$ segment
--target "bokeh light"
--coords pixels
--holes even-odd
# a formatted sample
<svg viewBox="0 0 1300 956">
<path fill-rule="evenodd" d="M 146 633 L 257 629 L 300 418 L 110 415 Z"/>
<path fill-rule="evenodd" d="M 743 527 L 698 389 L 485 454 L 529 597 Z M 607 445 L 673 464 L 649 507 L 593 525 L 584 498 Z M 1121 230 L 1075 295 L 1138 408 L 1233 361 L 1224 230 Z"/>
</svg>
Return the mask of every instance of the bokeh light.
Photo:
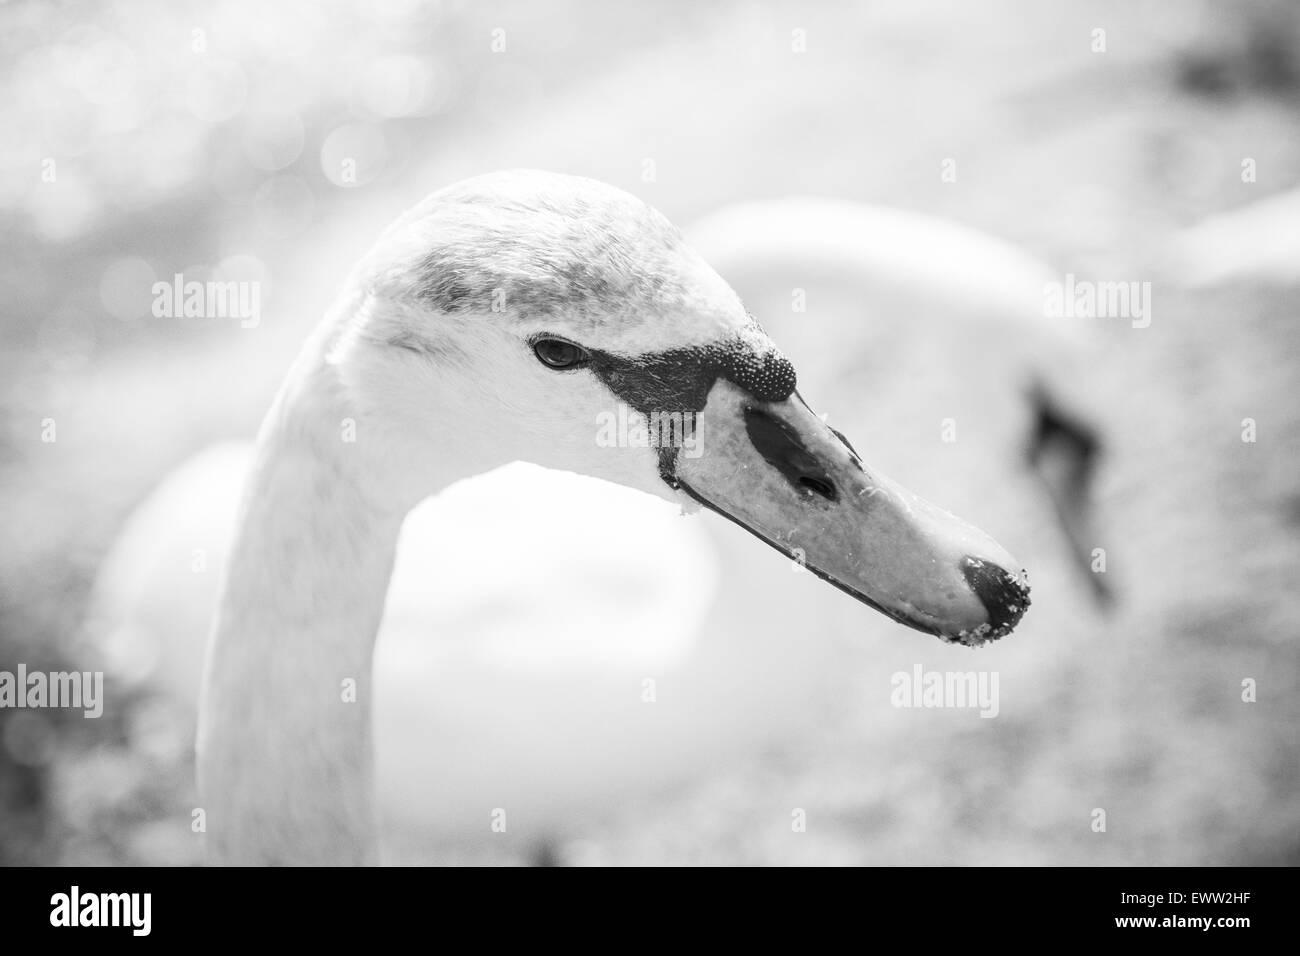
<svg viewBox="0 0 1300 956">
<path fill-rule="evenodd" d="M 310 187 L 299 177 L 291 175 L 277 175 L 263 183 L 255 193 L 254 204 L 258 224 L 265 233 L 276 238 L 288 238 L 299 234 L 310 225 L 314 212 L 315 200 Z"/>
<path fill-rule="evenodd" d="M 56 242 L 72 239 L 87 229 L 94 220 L 101 203 L 91 185 L 83 177 L 67 172 L 70 163 L 64 163 L 56 182 L 42 182 L 28 194 L 28 208 L 35 230 L 45 239 Z"/>
<path fill-rule="evenodd" d="M 350 188 L 368 184 L 383 174 L 389 161 L 389 144 L 381 125 L 365 123 L 346 123 L 335 128 L 325 139 L 320 152 L 321 167 L 327 178 L 335 185 Z"/>
<path fill-rule="evenodd" d="M 143 319 L 152 316 L 153 286 L 158 279 L 152 266 L 140 257 L 128 256 L 115 259 L 102 270 L 99 285 L 99 295 L 102 306 L 109 315 L 124 321 Z M 170 282 L 170 276 L 163 279 Z"/>
<path fill-rule="evenodd" d="M 251 165 L 261 170 L 274 172 L 285 168 L 295 161 L 302 151 L 305 133 L 301 119 L 295 113 L 280 111 L 260 111 L 247 113 L 242 121 L 241 139 L 244 155 Z"/>
<path fill-rule="evenodd" d="M 247 91 L 247 82 L 243 68 L 235 61 L 213 56 L 204 56 L 198 60 L 188 79 L 187 102 L 189 110 L 196 118 L 209 123 L 217 123 L 233 117 L 243 108 Z"/>
</svg>

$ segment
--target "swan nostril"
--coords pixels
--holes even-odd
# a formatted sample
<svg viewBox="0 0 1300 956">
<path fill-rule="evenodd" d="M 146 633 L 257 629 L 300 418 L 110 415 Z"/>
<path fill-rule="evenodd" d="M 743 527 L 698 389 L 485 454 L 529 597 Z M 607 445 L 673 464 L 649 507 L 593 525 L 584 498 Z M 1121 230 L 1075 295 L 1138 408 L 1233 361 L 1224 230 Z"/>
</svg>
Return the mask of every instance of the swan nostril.
<svg viewBox="0 0 1300 956">
<path fill-rule="evenodd" d="M 797 490 L 809 497 L 814 494 L 832 502 L 839 500 L 835 484 L 824 472 L 824 464 L 819 457 L 807 448 L 797 428 L 765 410 L 751 406 L 744 409 L 746 432 L 755 450 Z"/>
<path fill-rule="evenodd" d="M 798 484 L 809 491 L 833 502 L 839 498 L 834 484 L 825 478 L 804 475 L 798 479 Z"/>
</svg>

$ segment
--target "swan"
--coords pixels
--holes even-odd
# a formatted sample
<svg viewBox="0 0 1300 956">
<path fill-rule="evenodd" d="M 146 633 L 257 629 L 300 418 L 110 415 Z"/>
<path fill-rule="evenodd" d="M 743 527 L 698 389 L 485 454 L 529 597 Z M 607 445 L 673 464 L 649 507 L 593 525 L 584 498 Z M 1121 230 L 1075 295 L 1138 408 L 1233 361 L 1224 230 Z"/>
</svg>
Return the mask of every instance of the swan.
<svg viewBox="0 0 1300 956">
<path fill-rule="evenodd" d="M 843 436 L 814 415 L 795 389 L 795 372 L 726 284 L 662 217 L 632 196 L 593 181 L 530 171 L 481 176 L 437 192 L 393 224 L 349 277 L 339 301 L 304 346 L 259 433 L 245 484 L 209 508 L 214 527 L 232 517 L 239 531 L 224 549 L 226 570 L 203 678 L 198 735 L 198 773 L 212 858 L 218 862 L 370 862 L 376 859 L 380 816 L 373 804 L 403 755 L 380 747 L 374 762 L 371 717 L 421 697 L 420 669 L 376 654 L 376 635 L 414 607 L 395 600 L 413 547 L 456 554 L 457 540 L 410 534 L 433 493 L 452 499 L 469 476 L 508 474 L 514 460 L 589 475 L 584 500 L 657 507 L 632 520 L 632 529 L 662 528 L 663 502 L 719 513 L 889 618 L 953 642 L 978 645 L 1015 627 L 1028 604 L 1027 581 L 1014 560 L 990 538 L 869 469 Z M 595 440 L 596 422 L 617 407 L 697 413 L 703 454 L 691 458 L 680 448 L 604 447 Z M 189 478 L 240 468 L 240 451 L 220 446 L 172 477 L 147 507 L 165 515 L 182 497 Z M 650 547 L 707 595 L 710 568 L 676 530 Z M 557 543 L 569 535 L 584 501 L 570 495 L 553 508 L 544 494 L 530 502 Z M 582 600 L 520 581 L 539 608 Z M 688 617 L 702 613 L 686 586 L 673 608 Z"/>
</svg>

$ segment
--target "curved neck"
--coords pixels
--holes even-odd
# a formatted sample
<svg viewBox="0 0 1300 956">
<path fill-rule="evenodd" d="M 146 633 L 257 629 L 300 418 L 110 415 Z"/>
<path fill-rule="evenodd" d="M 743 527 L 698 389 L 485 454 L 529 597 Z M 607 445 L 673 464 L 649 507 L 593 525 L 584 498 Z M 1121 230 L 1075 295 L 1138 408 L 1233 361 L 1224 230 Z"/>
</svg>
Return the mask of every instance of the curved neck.
<svg viewBox="0 0 1300 956">
<path fill-rule="evenodd" d="M 304 864 L 372 861 L 376 845 L 371 790 L 371 664 L 404 508 L 374 500 L 374 455 L 360 422 L 351 442 L 346 419 L 356 420 L 338 375 L 318 344 L 307 348 L 263 425 L 208 655 L 200 712 L 198 767 L 211 858 L 218 862 Z"/>
</svg>

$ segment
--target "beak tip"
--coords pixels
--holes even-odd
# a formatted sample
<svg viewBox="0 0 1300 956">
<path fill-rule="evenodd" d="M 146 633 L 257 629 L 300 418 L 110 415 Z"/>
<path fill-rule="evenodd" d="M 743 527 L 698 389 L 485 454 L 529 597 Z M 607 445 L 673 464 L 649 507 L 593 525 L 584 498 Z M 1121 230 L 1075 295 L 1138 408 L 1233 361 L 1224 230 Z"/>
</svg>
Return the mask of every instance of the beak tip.
<svg viewBox="0 0 1300 956">
<path fill-rule="evenodd" d="M 1001 638 L 1012 632 L 1023 617 L 1031 602 L 1027 574 L 1023 569 L 1016 573 L 981 558 L 966 556 L 962 563 L 962 573 L 971 589 L 985 608 L 988 620 L 976 627 L 960 630 L 950 642 L 976 647 Z"/>
</svg>

